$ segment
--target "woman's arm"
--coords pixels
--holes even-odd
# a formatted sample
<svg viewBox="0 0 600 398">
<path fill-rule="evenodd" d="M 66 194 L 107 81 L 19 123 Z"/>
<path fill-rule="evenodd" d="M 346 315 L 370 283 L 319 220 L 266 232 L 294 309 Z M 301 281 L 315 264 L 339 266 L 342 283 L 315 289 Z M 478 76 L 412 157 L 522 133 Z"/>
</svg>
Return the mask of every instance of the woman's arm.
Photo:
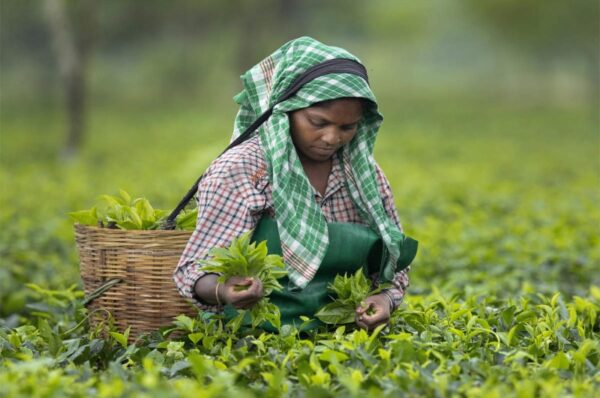
<svg viewBox="0 0 600 398">
<path fill-rule="evenodd" d="M 178 289 L 183 296 L 192 299 L 197 306 L 202 310 L 214 312 L 218 311 L 215 293 L 216 283 L 216 275 L 204 272 L 196 261 L 208 258 L 210 249 L 214 247 L 224 247 L 230 244 L 233 239 L 256 226 L 256 220 L 252 213 L 253 200 L 248 196 L 253 194 L 245 191 L 252 188 L 249 184 L 236 184 L 235 189 L 231 184 L 236 176 L 226 175 L 220 175 L 213 177 L 207 177 L 199 184 L 198 207 L 198 216 L 196 228 L 186 246 L 174 274 L 174 279 Z"/>
<path fill-rule="evenodd" d="M 196 282 L 194 290 L 196 294 L 202 301 L 219 306 L 225 304 L 231 304 L 237 308 L 245 309 L 249 308 L 261 299 L 264 293 L 262 283 L 258 278 L 248 277 L 232 277 L 223 283 L 218 283 L 218 276 L 214 274 L 206 274 Z"/>
</svg>

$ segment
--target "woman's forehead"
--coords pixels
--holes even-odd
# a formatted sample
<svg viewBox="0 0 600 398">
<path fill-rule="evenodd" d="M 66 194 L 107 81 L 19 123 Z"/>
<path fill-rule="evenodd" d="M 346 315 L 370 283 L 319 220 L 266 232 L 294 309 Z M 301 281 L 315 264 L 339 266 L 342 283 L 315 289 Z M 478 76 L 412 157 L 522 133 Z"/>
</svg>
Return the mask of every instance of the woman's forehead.
<svg viewBox="0 0 600 398">
<path fill-rule="evenodd" d="M 357 98 L 345 98 L 341 99 L 337 99 L 319 103 L 318 103 L 304 110 L 310 115 L 328 118 L 343 119 L 349 119 L 353 122 L 362 117 L 363 109 L 362 100 Z"/>
</svg>

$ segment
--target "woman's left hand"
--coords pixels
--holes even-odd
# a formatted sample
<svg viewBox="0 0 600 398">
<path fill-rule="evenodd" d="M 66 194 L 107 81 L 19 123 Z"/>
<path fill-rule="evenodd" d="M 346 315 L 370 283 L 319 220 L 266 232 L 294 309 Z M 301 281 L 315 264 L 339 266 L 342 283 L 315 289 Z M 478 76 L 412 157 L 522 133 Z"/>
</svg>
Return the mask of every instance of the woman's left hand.
<svg viewBox="0 0 600 398">
<path fill-rule="evenodd" d="M 383 293 L 375 295 L 366 298 L 356 310 L 355 323 L 361 328 L 368 330 L 373 330 L 379 325 L 388 323 L 390 318 L 390 299 Z"/>
</svg>

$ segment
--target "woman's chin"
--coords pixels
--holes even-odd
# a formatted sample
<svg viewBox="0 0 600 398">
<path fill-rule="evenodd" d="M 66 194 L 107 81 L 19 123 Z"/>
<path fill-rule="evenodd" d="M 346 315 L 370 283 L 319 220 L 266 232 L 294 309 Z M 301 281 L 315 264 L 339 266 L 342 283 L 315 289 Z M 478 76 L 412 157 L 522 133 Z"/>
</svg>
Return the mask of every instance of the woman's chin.
<svg viewBox="0 0 600 398">
<path fill-rule="evenodd" d="M 311 149 L 303 152 L 298 151 L 298 154 L 302 163 L 304 164 L 309 163 L 322 163 L 330 161 L 335 153 L 335 151 L 325 150 L 315 150 Z"/>
<path fill-rule="evenodd" d="M 311 157 L 315 159 L 326 160 L 330 159 L 336 151 L 334 150 L 329 150 L 317 148 L 314 148 L 311 152 Z"/>
</svg>

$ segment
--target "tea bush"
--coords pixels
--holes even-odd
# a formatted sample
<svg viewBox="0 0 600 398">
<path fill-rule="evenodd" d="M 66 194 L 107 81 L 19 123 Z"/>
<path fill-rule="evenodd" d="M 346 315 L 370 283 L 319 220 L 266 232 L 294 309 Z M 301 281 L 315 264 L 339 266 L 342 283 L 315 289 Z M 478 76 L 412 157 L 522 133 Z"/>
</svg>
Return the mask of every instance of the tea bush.
<svg viewBox="0 0 600 398">
<path fill-rule="evenodd" d="M 0 396 L 58 397 L 79 396 L 334 397 L 459 396 L 470 397 L 590 397 L 600 389 L 600 255 L 597 126 L 578 109 L 542 109 L 480 104 L 425 104 L 386 119 L 376 145 L 376 157 L 392 184 L 399 213 L 407 234 L 419 240 L 420 250 L 410 272 L 411 284 L 403 305 L 394 312 L 390 325 L 370 333 L 347 326 L 323 328 L 307 334 L 286 326 L 277 334 L 230 327 L 218 316 L 179 317 L 173 325 L 131 343 L 126 330 L 88 326 L 71 223 L 66 213 L 88 207 L 98 194 L 117 192 L 119 188 L 145 196 L 159 208 L 172 208 L 197 176 L 226 144 L 230 125 L 226 116 L 204 114 L 184 108 L 162 108 L 149 124 L 150 109 L 133 109 L 121 113 L 110 107 L 94 109 L 89 138 L 81 156 L 66 163 L 54 157 L 60 141 L 60 124 L 51 110 L 39 109 L 26 118 L 18 110 L 2 113 L 3 144 L 0 173 L 2 184 L 0 223 Z"/>
</svg>

